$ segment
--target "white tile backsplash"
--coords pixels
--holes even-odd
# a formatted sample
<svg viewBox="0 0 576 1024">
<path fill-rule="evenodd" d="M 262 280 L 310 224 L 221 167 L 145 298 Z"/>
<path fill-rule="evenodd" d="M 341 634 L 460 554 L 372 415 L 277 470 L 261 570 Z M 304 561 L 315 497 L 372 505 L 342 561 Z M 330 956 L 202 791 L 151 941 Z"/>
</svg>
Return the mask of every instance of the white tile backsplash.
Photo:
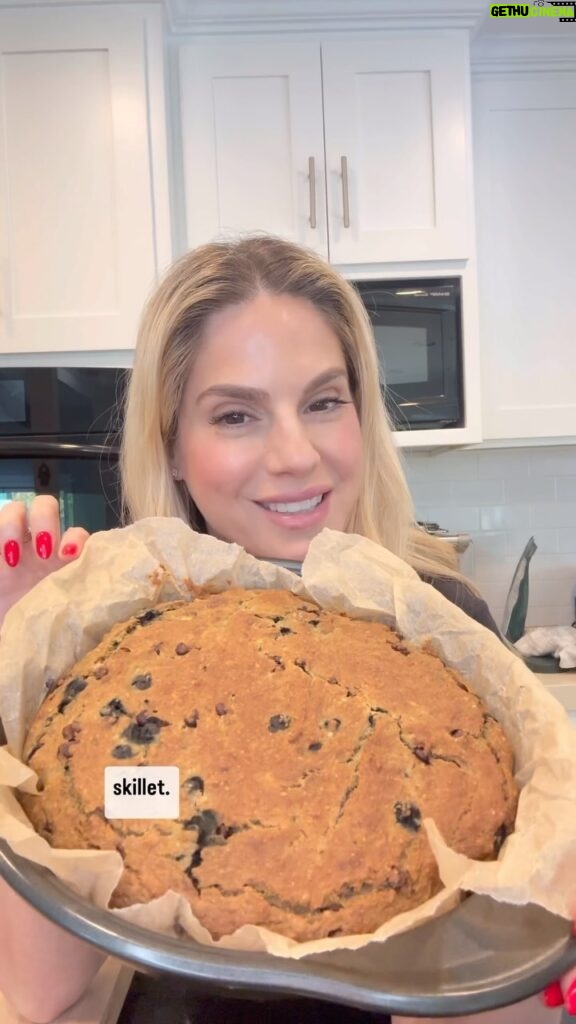
<svg viewBox="0 0 576 1024">
<path fill-rule="evenodd" d="M 576 477 L 564 476 L 556 478 L 556 498 L 561 501 L 576 502 Z"/>
<path fill-rule="evenodd" d="M 531 571 L 530 588 L 532 600 L 536 603 L 545 606 L 550 605 L 561 606 L 566 605 L 570 606 L 570 602 L 574 586 L 571 578 L 555 578 L 552 576 L 544 576 L 540 575 L 535 571 Z"/>
<path fill-rule="evenodd" d="M 563 446 L 540 447 L 527 450 L 530 454 L 530 465 L 532 475 L 561 476 L 575 477 L 576 446 Z"/>
<path fill-rule="evenodd" d="M 480 508 L 480 529 L 485 530 L 494 530 L 511 529 L 516 530 L 529 529 L 531 520 L 530 507 L 528 503 L 523 504 L 510 502 L 510 504 L 501 504 Z"/>
<path fill-rule="evenodd" d="M 556 531 L 558 538 L 558 551 L 566 553 L 576 553 L 576 525 L 572 528 L 560 528 Z"/>
<path fill-rule="evenodd" d="M 413 499 L 417 506 L 430 508 L 437 505 L 441 505 L 445 502 L 447 491 L 451 485 L 444 482 L 432 480 L 416 480 L 411 485 L 411 490 Z"/>
<path fill-rule="evenodd" d="M 504 499 L 507 503 L 522 502 L 555 502 L 557 497 L 556 477 L 538 476 L 517 477 L 513 476 L 503 481 Z M 572 478 L 564 478 L 570 482 Z"/>
<path fill-rule="evenodd" d="M 479 479 L 508 479 L 512 476 L 517 477 L 524 477 L 530 474 L 530 457 L 528 449 L 501 449 L 476 452 Z"/>
<path fill-rule="evenodd" d="M 576 550 L 576 548 L 568 548 L 562 549 L 560 546 L 560 534 L 571 532 L 566 530 L 549 528 L 538 528 L 538 547 L 539 561 L 544 554 L 554 553 L 563 550 Z M 516 542 L 518 539 L 516 533 L 510 533 L 510 538 Z M 521 554 L 521 546 L 517 549 Z M 576 529 L 574 532 L 576 539 Z"/>
<path fill-rule="evenodd" d="M 473 546 L 472 550 L 475 563 L 478 563 L 481 558 L 485 564 L 506 558 L 510 554 L 511 546 L 511 534 L 506 531 L 487 531 L 474 531 L 471 535 Z"/>
<path fill-rule="evenodd" d="M 472 507 L 451 506 L 444 494 L 445 504 L 438 503 L 431 506 L 422 506 L 416 505 L 417 518 L 422 521 L 436 523 L 446 529 L 460 532 L 465 531 L 467 532 L 480 529 L 480 509 Z"/>
<path fill-rule="evenodd" d="M 576 501 L 566 501 L 556 500 L 555 502 L 539 503 L 535 503 L 533 507 L 533 523 L 535 527 L 570 527 L 576 524 Z"/>
<path fill-rule="evenodd" d="M 530 596 L 527 626 L 569 624 L 575 619 L 576 577 L 576 445 L 532 448 L 427 452 L 404 450 L 403 457 L 415 504 L 418 519 L 435 522 L 450 530 L 469 533 L 473 543 L 461 560 L 462 570 L 473 580 L 488 602 L 496 621 L 501 622 L 506 598 L 516 564 L 529 537 L 534 536 L 538 548 L 530 564 Z"/>
<path fill-rule="evenodd" d="M 451 482 L 450 486 L 459 504 L 477 506 L 489 506 L 501 504 L 505 500 L 504 481 L 495 479 L 477 480 L 465 479 L 457 483 Z"/>
<path fill-rule="evenodd" d="M 414 453 L 414 457 L 418 460 L 418 479 L 435 481 L 444 480 L 452 480 L 461 481 L 467 479 L 476 479 L 478 475 L 478 452 L 473 451 L 450 451 L 451 461 L 447 462 L 440 454 L 440 462 L 435 452 Z M 410 460 L 413 453 L 408 453 Z"/>
</svg>

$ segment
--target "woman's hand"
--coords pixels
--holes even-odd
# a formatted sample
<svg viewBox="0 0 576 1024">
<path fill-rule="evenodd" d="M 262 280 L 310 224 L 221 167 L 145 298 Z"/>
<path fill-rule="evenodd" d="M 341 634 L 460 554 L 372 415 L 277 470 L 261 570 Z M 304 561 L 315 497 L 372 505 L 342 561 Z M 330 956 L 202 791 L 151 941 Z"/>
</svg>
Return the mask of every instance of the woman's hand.
<svg viewBox="0 0 576 1024">
<path fill-rule="evenodd" d="M 572 969 L 556 981 L 547 986 L 541 997 L 545 1005 L 551 1008 L 563 1006 L 565 1011 L 568 1015 L 576 1017 L 576 969 Z M 572 911 L 572 935 L 576 941 L 576 907 Z"/>
<path fill-rule="evenodd" d="M 104 960 L 104 954 L 49 921 L 21 898 L 0 877 L 0 990 L 26 1020 L 40 1022 L 53 1021 L 80 998 Z M 83 1015 L 71 1013 L 66 1019 L 88 1019 Z"/>
<path fill-rule="evenodd" d="M 547 986 L 542 996 L 545 1005 L 552 1008 L 564 1006 L 566 1013 L 571 1016 L 576 1016 L 576 969 L 566 973 L 563 977 Z"/>
<path fill-rule="evenodd" d="M 546 987 L 545 991 L 525 1000 L 496 1010 L 483 1012 L 478 1014 L 447 1018 L 419 1018 L 391 1016 L 392 1024 L 560 1024 L 561 1006 L 567 1015 L 576 1017 L 576 969 L 573 969 Z M 576 938 L 576 914 L 573 926 L 573 934 Z"/>
<path fill-rule="evenodd" d="M 62 536 L 60 531 L 59 508 L 57 499 L 49 494 L 35 497 L 28 509 L 24 503 L 16 501 L 9 503 L 0 509 L 0 627 L 7 611 L 37 583 L 47 575 L 78 557 L 89 535 L 82 527 L 71 527 Z"/>
</svg>

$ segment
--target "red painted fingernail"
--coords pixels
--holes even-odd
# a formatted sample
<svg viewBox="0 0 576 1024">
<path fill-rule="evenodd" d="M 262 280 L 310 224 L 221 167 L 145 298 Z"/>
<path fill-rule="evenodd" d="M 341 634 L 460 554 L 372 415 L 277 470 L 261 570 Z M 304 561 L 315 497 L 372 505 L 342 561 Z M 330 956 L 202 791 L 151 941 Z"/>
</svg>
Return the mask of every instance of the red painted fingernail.
<svg viewBox="0 0 576 1024">
<path fill-rule="evenodd" d="M 45 560 L 49 559 L 52 553 L 53 548 L 52 535 L 47 531 L 41 531 L 36 535 L 35 542 L 36 551 L 39 557 Z"/>
<path fill-rule="evenodd" d="M 569 1015 L 576 1015 L 576 980 L 572 982 L 572 983 L 566 993 L 564 1003 L 565 1001 L 565 1009 Z"/>
<path fill-rule="evenodd" d="M 73 556 L 77 554 L 78 550 L 78 545 L 74 543 L 66 543 L 61 550 L 61 556 Z"/>
<path fill-rule="evenodd" d="M 545 1005 L 549 1008 L 555 1008 L 560 1006 L 564 1003 L 564 999 L 561 987 L 559 981 L 555 981 L 547 986 L 542 994 L 542 999 Z"/>
<path fill-rule="evenodd" d="M 20 559 L 20 547 L 17 541 L 13 540 L 9 540 L 4 545 L 4 557 L 7 564 L 11 567 L 16 567 Z"/>
</svg>

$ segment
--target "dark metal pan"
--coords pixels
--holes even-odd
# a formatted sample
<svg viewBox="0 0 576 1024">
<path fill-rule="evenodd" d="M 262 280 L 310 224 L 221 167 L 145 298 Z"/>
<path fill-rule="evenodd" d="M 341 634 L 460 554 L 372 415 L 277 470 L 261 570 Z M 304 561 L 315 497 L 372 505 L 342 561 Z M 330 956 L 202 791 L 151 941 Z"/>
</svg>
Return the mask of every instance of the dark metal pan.
<svg viewBox="0 0 576 1024">
<path fill-rule="evenodd" d="M 337 951 L 291 961 L 266 954 L 217 949 L 146 930 L 92 905 L 75 894 L 46 869 L 15 855 L 6 842 L 0 840 L 0 874 L 8 884 L 45 916 L 72 933 L 146 973 L 170 975 L 177 986 L 185 985 L 193 990 L 249 997 L 302 996 L 378 1012 L 434 1017 L 477 1013 L 522 1000 L 537 992 L 576 963 L 576 940 L 571 937 L 569 922 L 533 905 L 519 906 L 495 902 L 488 897 L 471 895 L 451 912 L 384 943 L 375 943 L 356 951 Z"/>
</svg>

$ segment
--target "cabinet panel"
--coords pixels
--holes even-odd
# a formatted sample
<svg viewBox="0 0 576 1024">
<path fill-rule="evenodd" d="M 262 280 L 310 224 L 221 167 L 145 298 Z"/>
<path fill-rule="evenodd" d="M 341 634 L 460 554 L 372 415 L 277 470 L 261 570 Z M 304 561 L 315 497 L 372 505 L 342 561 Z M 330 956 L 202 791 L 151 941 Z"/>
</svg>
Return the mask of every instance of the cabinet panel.
<svg viewBox="0 0 576 1024">
<path fill-rule="evenodd" d="M 471 188 L 468 160 L 467 41 L 457 33 L 448 39 L 386 37 L 376 41 L 328 42 L 322 45 L 330 254 L 331 262 L 343 263 L 465 258 L 470 256 L 470 222 Z M 342 157 L 347 159 L 349 226 L 345 224 L 344 205 L 346 186 L 342 172 Z"/>
<path fill-rule="evenodd" d="M 156 277 L 159 237 L 166 238 L 167 195 L 160 197 L 160 186 L 166 187 L 162 156 L 157 155 L 156 177 L 153 182 L 147 77 L 161 88 L 157 57 L 151 42 L 154 32 L 161 39 L 161 20 L 133 9 L 59 8 L 0 11 L 0 192 L 2 267 L 2 320 L 0 324 L 0 352 L 41 352 L 92 349 L 125 349 L 133 346 L 141 307 Z"/>
<path fill-rule="evenodd" d="M 7 188 L 10 199 L 12 311 L 15 320 L 63 316 L 81 316 L 84 309 L 91 309 L 94 315 L 106 315 L 117 308 L 116 282 L 118 273 L 113 212 L 114 176 L 108 54 L 104 51 L 81 53 L 71 51 L 63 53 L 14 53 L 6 56 L 4 71 L 6 162 Z M 84 251 L 83 260 L 66 258 Z M 39 118 L 38 101 L 41 94 L 43 116 Z M 63 188 L 63 175 L 73 187 Z"/>
<path fill-rule="evenodd" d="M 475 135 L 483 410 L 484 437 L 489 438 L 517 438 L 569 436 L 576 432 L 576 300 L 573 281 L 576 229 L 576 207 L 569 182 L 576 160 L 576 72 L 531 75 L 507 75 L 478 80 L 475 87 Z"/>
<path fill-rule="evenodd" d="M 317 44 L 249 41 L 244 43 L 195 43 L 180 48 L 180 72 L 187 229 L 189 247 L 230 233 L 264 231 L 284 236 L 327 254 L 324 189 L 322 108 L 319 53 Z M 314 181 L 309 179 L 309 160 L 314 158 Z M 316 227 L 311 223 L 314 205 Z"/>
<path fill-rule="evenodd" d="M 294 215 L 294 188 L 286 169 L 291 166 L 289 81 L 286 75 L 256 79 L 219 79 L 214 82 L 213 100 L 218 188 L 218 222 L 222 225 L 233 225 L 240 231 L 253 229 L 254 225 L 275 223 L 283 233 L 291 231 Z M 239 202 L 242 196 L 250 198 L 248 202 Z M 252 116 L 257 109 L 259 117 Z M 237 158 L 242 151 L 242 159 Z"/>
<path fill-rule="evenodd" d="M 425 229 L 433 229 L 435 225 L 434 192 L 433 135 L 431 113 L 431 84 L 429 72 L 367 73 L 357 77 L 355 94 L 356 150 L 358 157 L 358 179 L 362 186 L 357 189 L 359 233 Z"/>
</svg>

